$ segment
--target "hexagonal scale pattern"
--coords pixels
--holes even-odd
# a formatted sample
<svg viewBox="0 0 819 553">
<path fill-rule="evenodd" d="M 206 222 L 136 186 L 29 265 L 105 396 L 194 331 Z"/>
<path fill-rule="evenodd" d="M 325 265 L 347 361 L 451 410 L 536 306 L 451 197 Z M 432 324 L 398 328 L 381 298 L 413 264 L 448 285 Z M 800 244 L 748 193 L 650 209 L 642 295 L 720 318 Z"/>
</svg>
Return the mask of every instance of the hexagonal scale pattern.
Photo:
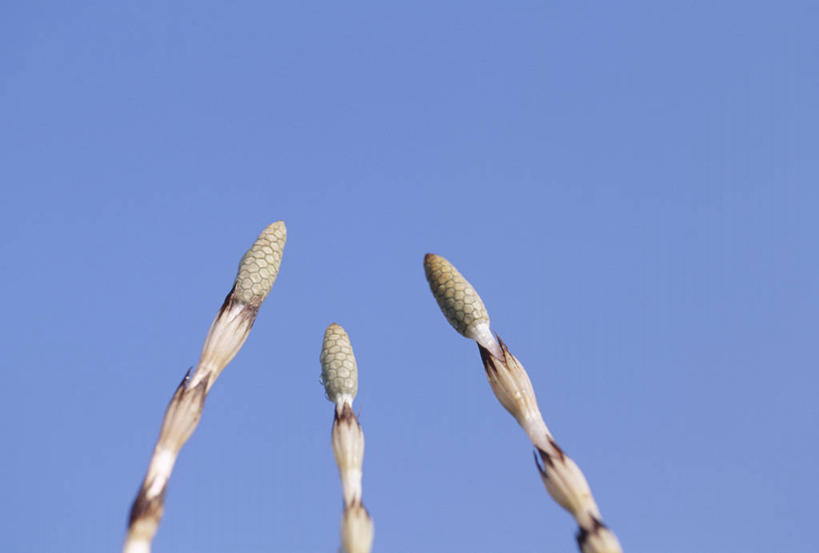
<svg viewBox="0 0 819 553">
<path fill-rule="evenodd" d="M 449 323 L 460 333 L 465 336 L 471 326 L 482 322 L 489 323 L 489 315 L 481 299 L 473 287 L 457 270 L 452 264 L 443 257 L 433 254 L 427 254 L 424 261 L 425 273 L 432 292 L 439 306 Z"/>
<path fill-rule="evenodd" d="M 325 331 L 320 359 L 321 365 L 321 381 L 324 385 L 327 397 L 330 401 L 337 402 L 340 396 L 348 396 L 352 400 L 357 392 L 357 364 L 349 338 L 345 330 L 340 325 L 333 323 Z"/>
<path fill-rule="evenodd" d="M 286 240 L 286 228 L 283 221 L 278 221 L 265 228 L 251 248 L 247 251 L 240 262 L 235 285 L 234 298 L 245 303 L 250 303 L 254 298 L 259 297 L 263 300 L 270 291 L 277 277 Z"/>
</svg>

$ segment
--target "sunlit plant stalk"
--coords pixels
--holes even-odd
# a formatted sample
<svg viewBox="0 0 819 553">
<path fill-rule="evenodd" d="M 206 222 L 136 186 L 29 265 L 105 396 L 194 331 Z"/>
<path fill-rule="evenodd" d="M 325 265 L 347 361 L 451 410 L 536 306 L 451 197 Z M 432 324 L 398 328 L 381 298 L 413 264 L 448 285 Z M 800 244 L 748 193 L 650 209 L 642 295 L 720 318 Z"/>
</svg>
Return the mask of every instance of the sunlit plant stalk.
<svg viewBox="0 0 819 553">
<path fill-rule="evenodd" d="M 216 316 L 208 332 L 199 361 L 194 369 L 186 374 L 169 403 L 145 478 L 131 508 L 128 529 L 122 553 L 148 553 L 163 513 L 166 488 L 179 452 L 196 428 L 202 413 L 206 396 L 217 378 L 243 345 L 255 321 L 259 308 L 276 280 L 286 240 L 285 222 L 279 221 L 268 226 L 242 258 L 234 285 Z"/>
<path fill-rule="evenodd" d="M 362 471 L 364 448 L 364 436 L 360 425 L 352 409 L 352 404 L 357 392 L 358 384 L 357 364 L 349 338 L 346 332 L 340 325 L 333 323 L 325 331 L 320 358 L 321 368 L 321 379 L 328 399 L 335 404 L 334 417 L 332 432 L 332 446 L 342 485 L 342 492 L 344 504 L 341 527 L 342 550 L 347 553 L 370 553 L 374 535 L 373 522 L 362 502 Z"/>
<path fill-rule="evenodd" d="M 615 535 L 602 521 L 601 515 L 586 479 L 574 461 L 565 454 L 555 441 L 544 420 L 538 406 L 530 379 L 522 364 L 509 351 L 505 344 L 490 331 L 488 311 L 472 285 L 443 257 L 427 253 L 424 262 L 425 272 L 432 292 L 446 318 L 459 333 L 476 341 L 490 386 L 501 404 L 520 424 L 536 448 L 535 462 L 546 489 L 554 500 L 574 517 L 579 527 L 576 537 L 581 553 L 621 553 L 622 549 Z"/>
</svg>

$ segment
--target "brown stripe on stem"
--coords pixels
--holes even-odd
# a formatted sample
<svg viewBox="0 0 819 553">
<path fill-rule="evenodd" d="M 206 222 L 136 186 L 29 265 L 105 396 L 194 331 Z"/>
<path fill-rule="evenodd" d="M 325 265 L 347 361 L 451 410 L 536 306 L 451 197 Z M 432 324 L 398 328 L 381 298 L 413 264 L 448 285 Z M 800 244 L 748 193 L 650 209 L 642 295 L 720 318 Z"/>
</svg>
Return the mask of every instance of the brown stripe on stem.
<svg viewBox="0 0 819 553">
<path fill-rule="evenodd" d="M 129 526 L 132 526 L 141 520 L 153 519 L 157 525 L 163 513 L 164 498 L 167 484 L 163 486 L 159 494 L 153 497 L 147 497 L 146 488 L 150 487 L 151 483 L 146 483 L 147 485 L 141 488 L 131 508 L 128 521 Z"/>
<path fill-rule="evenodd" d="M 618 553 L 622 552 L 621 546 L 613 532 L 597 517 L 591 517 L 590 523 L 585 527 L 581 526 L 576 535 L 576 539 L 579 547 L 582 553 Z"/>
<path fill-rule="evenodd" d="M 341 423 L 354 424 L 360 427 L 360 423 L 358 422 L 357 418 L 353 412 L 350 404 L 345 402 L 341 408 L 334 411 L 334 423 Z"/>
<path fill-rule="evenodd" d="M 591 527 L 587 529 L 583 528 L 579 528 L 576 537 L 579 546 L 582 549 L 584 545 L 592 535 L 598 533 L 603 530 L 608 528 L 602 521 L 595 517 L 591 517 Z"/>
</svg>

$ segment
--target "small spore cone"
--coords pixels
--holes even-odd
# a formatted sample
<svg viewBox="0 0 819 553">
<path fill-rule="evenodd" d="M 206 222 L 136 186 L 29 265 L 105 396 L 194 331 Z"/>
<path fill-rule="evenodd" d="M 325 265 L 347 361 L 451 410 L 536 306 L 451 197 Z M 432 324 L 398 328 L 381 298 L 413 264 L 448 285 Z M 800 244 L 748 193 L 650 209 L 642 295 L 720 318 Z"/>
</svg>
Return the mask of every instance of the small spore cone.
<svg viewBox="0 0 819 553">
<path fill-rule="evenodd" d="M 440 308 L 448 321 L 460 334 L 472 338 L 472 333 L 475 327 L 482 323 L 489 324 L 489 316 L 483 302 L 473 287 L 458 271 L 452 264 L 443 257 L 433 254 L 426 254 L 424 261 L 425 274 L 432 292 Z"/>
<path fill-rule="evenodd" d="M 286 240 L 286 227 L 283 221 L 278 221 L 265 228 L 252 246 L 245 254 L 240 262 L 235 285 L 234 298 L 241 302 L 249 304 L 255 301 L 260 303 L 270 291 L 278 275 Z"/>
<path fill-rule="evenodd" d="M 357 374 L 357 364 L 349 338 L 344 328 L 334 322 L 325 331 L 320 359 L 321 365 L 321 381 L 325 388 L 326 395 L 329 400 L 336 403 L 346 400 L 351 403 L 357 392 L 358 383 Z"/>
</svg>

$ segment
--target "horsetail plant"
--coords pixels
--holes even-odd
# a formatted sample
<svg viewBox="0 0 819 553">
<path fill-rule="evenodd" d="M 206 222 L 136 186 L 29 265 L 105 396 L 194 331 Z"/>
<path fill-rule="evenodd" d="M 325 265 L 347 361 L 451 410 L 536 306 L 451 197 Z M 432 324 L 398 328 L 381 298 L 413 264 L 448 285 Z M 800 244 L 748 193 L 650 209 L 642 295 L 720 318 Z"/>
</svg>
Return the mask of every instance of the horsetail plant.
<svg viewBox="0 0 819 553">
<path fill-rule="evenodd" d="M 362 502 L 362 469 L 364 449 L 364 436 L 360 425 L 352 410 L 352 404 L 357 392 L 358 384 L 357 364 L 349 338 L 345 330 L 339 325 L 333 322 L 325 331 L 320 358 L 321 368 L 321 381 L 324 385 L 327 399 L 335 404 L 334 418 L 332 432 L 332 446 L 342 485 L 342 493 L 344 506 L 341 527 L 342 548 L 345 553 L 370 553 L 374 535 L 373 522 Z"/>
<path fill-rule="evenodd" d="M 208 392 L 222 371 L 238 352 L 246 340 L 255 321 L 259 308 L 271 289 L 277 277 L 286 240 L 286 228 L 284 222 L 278 221 L 265 228 L 240 262 L 236 280 L 210 327 L 198 362 L 193 371 L 189 370 L 175 392 L 166 410 L 159 436 L 153 452 L 145 478 L 131 508 L 128 529 L 122 553 L 148 553 L 164 510 L 164 496 L 170 476 L 180 450 L 193 433 L 200 419 Z"/>
<path fill-rule="evenodd" d="M 523 366 L 500 339 L 493 335 L 490 329 L 488 312 L 473 286 L 445 258 L 428 253 L 424 259 L 425 272 L 432 292 L 446 318 L 459 333 L 476 341 L 489 383 L 499 402 L 516 420 L 524 430 L 536 448 L 535 462 L 546 489 L 554 500 L 574 517 L 579 527 L 576 537 L 581 553 L 622 553 L 622 549 L 614 533 L 602 522 L 600 512 L 585 478 L 578 466 L 557 445 L 540 412 L 529 376 Z"/>
</svg>

